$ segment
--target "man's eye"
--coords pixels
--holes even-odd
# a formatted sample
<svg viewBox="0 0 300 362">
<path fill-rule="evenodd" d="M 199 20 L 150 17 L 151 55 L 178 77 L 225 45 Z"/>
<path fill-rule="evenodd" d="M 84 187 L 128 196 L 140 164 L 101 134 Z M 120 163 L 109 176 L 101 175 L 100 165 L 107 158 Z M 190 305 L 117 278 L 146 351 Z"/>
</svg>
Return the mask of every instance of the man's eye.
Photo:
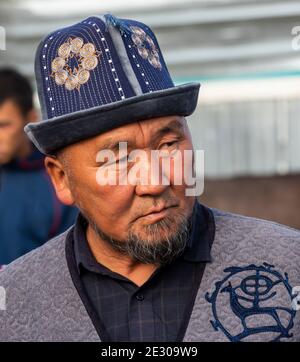
<svg viewBox="0 0 300 362">
<path fill-rule="evenodd" d="M 0 123 L 0 128 L 6 128 L 10 126 L 10 123 Z"/>
<path fill-rule="evenodd" d="M 177 140 L 173 141 L 167 142 L 162 145 L 162 148 L 169 147 L 171 147 L 175 145 L 178 141 Z"/>
<path fill-rule="evenodd" d="M 162 157 L 171 157 L 175 155 L 178 150 L 178 140 L 173 140 L 175 141 L 164 142 L 166 143 L 162 144 L 160 148 L 159 149 L 161 158 Z"/>
</svg>

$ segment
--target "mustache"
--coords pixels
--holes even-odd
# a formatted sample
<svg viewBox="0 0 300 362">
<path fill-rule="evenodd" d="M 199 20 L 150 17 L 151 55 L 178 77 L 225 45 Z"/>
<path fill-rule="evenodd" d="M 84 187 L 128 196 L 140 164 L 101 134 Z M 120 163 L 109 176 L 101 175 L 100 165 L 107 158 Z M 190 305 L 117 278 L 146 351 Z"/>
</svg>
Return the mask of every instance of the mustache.
<svg viewBox="0 0 300 362">
<path fill-rule="evenodd" d="M 167 196 L 165 197 L 161 197 L 158 199 L 153 199 L 151 204 L 149 204 L 148 208 L 144 203 L 143 206 L 137 211 L 136 211 L 133 217 L 132 223 L 134 222 L 141 217 L 142 217 L 154 212 L 158 212 L 164 209 L 179 206 L 179 200 L 175 197 L 171 197 Z"/>
</svg>

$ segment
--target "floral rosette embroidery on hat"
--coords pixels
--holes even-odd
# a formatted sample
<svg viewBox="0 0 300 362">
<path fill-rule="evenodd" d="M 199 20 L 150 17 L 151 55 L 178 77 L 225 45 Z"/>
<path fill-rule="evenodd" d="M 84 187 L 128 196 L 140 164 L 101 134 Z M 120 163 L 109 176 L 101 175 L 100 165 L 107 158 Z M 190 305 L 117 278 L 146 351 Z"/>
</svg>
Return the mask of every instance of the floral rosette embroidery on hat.
<svg viewBox="0 0 300 362">
<path fill-rule="evenodd" d="M 129 28 L 133 31 L 132 32 L 131 38 L 137 49 L 139 54 L 143 59 L 148 60 L 151 65 L 156 68 L 160 70 L 162 69 L 162 66 L 160 62 L 159 53 L 152 38 L 148 35 L 146 33 L 142 28 L 136 26 L 132 26 Z"/>
<path fill-rule="evenodd" d="M 68 41 L 60 45 L 58 49 L 58 56 L 52 60 L 51 66 L 52 70 L 51 77 L 53 77 L 57 85 L 64 85 L 67 90 L 71 90 L 75 89 L 79 90 L 81 85 L 85 84 L 90 79 L 90 72 L 98 66 L 98 58 L 102 52 L 95 49 L 95 46 L 91 43 L 84 43 L 82 38 L 77 37 L 75 38 L 69 38 Z M 76 64 L 77 66 L 72 67 L 72 59 Z"/>
</svg>

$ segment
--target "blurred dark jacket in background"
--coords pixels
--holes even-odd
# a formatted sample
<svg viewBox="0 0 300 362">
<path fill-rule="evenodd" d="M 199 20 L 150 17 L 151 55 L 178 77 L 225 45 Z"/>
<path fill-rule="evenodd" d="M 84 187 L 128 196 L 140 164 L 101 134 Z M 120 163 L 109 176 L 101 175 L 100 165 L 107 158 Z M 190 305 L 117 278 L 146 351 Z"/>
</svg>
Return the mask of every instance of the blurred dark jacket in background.
<svg viewBox="0 0 300 362">
<path fill-rule="evenodd" d="M 54 236 L 64 231 L 73 224 L 77 213 L 77 209 L 72 207 L 68 207 L 61 204 L 56 197 L 55 193 L 44 167 L 44 157 L 36 148 L 28 158 L 21 161 L 15 160 L 7 164 L 0 167 L 0 265 L 5 265 L 24 254 L 41 245 Z"/>
</svg>

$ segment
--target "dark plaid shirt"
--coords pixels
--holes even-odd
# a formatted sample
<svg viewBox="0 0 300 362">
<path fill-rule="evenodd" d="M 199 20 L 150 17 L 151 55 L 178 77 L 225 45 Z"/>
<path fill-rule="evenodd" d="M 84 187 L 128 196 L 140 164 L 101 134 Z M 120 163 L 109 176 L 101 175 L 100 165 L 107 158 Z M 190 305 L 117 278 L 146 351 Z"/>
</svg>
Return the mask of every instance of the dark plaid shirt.
<svg viewBox="0 0 300 362">
<path fill-rule="evenodd" d="M 190 316 L 196 294 L 203 274 L 205 263 L 210 261 L 210 250 L 214 235 L 214 222 L 211 210 L 196 202 L 193 212 L 193 220 L 190 238 L 186 249 L 183 254 L 168 266 L 158 268 L 144 284 L 140 287 L 130 280 L 123 276 L 110 270 L 96 261 L 89 248 L 85 233 L 87 223 L 83 216 L 79 215 L 73 232 L 74 252 L 74 260 L 82 289 L 86 295 L 92 310 L 91 316 L 97 328 L 102 341 L 179 341 L 183 338 Z"/>
</svg>

